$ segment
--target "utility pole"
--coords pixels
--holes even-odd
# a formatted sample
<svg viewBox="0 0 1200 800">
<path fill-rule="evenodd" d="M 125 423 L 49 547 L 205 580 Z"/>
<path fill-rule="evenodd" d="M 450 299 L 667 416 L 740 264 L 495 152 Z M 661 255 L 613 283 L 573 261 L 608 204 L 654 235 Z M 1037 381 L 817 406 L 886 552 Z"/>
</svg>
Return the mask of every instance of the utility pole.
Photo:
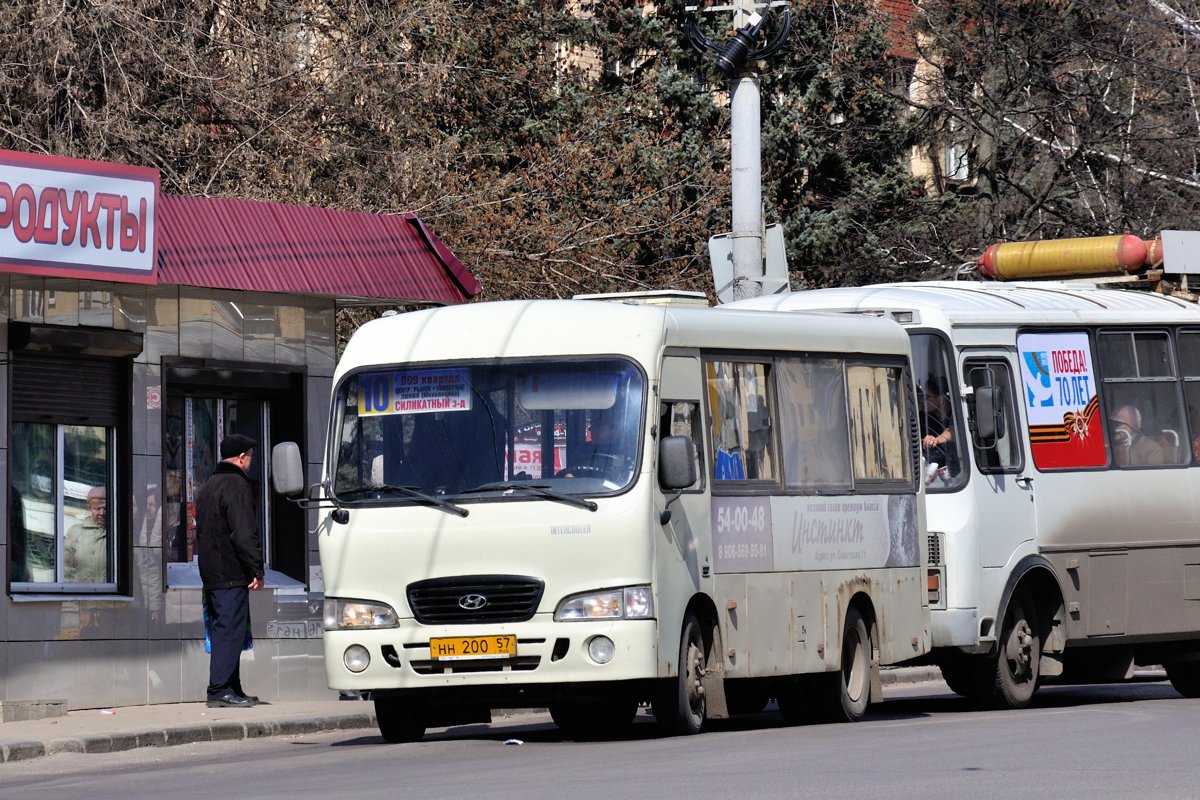
<svg viewBox="0 0 1200 800">
<path fill-rule="evenodd" d="M 692 15 L 684 29 L 694 49 L 714 52 L 717 69 L 730 78 L 732 225 L 731 231 L 733 278 L 732 294 L 734 300 L 756 297 L 762 294 L 764 275 L 764 228 L 762 194 L 761 145 L 761 95 L 757 61 L 771 55 L 781 47 L 790 29 L 790 11 L 786 0 L 756 3 L 751 0 L 734 0 L 733 5 L 713 6 L 702 9 L 707 12 L 734 11 L 734 35 L 723 48 L 716 46 L 700 31 Z M 769 44 L 759 45 L 765 19 L 757 11 L 783 6 L 782 23 Z M 697 5 L 686 9 L 693 15 L 701 9 Z"/>
<path fill-rule="evenodd" d="M 733 295 L 735 300 L 760 296 L 762 292 L 763 272 L 763 235 L 761 147 L 761 107 L 760 80 L 757 72 L 752 66 L 741 70 L 732 79 L 730 108 L 731 118 L 731 134 L 732 226 L 731 231 L 734 278 Z M 749 22 L 753 8 L 748 13 L 746 0 L 738 0 L 735 15 L 735 30 L 741 31 Z"/>
</svg>

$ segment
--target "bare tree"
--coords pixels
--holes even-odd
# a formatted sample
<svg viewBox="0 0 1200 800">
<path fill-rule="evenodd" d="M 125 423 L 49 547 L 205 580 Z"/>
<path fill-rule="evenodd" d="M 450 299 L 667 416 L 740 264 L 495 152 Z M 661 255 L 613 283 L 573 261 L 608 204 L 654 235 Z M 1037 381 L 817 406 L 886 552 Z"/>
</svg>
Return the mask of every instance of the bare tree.
<svg viewBox="0 0 1200 800">
<path fill-rule="evenodd" d="M 928 67 L 916 97 L 921 98 L 920 139 L 956 149 L 970 160 L 970 172 L 957 181 L 939 175 L 938 230 L 927 233 L 924 248 L 942 253 L 946 263 L 977 257 L 989 242 L 1130 232 L 1147 237 L 1172 227 L 1193 227 L 1200 195 L 1196 155 L 1200 140 L 1200 115 L 1196 100 L 1197 43 L 1196 4 L 1148 0 L 1130 5 L 1109 0 L 923 0 L 920 51 Z"/>
</svg>

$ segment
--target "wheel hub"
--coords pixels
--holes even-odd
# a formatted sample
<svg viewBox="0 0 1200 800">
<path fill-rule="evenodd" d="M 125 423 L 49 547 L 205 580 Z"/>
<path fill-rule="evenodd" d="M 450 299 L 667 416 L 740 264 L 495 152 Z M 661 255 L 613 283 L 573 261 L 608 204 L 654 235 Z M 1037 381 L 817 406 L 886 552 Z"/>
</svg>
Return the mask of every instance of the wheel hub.
<svg viewBox="0 0 1200 800">
<path fill-rule="evenodd" d="M 1023 678 L 1028 676 L 1032 659 L 1032 649 L 1033 637 L 1031 628 L 1026 620 L 1021 620 L 1014 627 L 1007 644 L 1006 655 L 1012 674 L 1016 677 Z"/>
</svg>

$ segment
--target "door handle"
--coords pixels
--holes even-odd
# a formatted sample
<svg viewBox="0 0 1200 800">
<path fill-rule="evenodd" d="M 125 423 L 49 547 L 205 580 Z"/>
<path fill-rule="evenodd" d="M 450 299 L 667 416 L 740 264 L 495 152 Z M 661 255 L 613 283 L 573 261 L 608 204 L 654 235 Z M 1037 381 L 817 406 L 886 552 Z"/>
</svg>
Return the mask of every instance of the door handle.
<svg viewBox="0 0 1200 800">
<path fill-rule="evenodd" d="M 1015 479 L 1015 482 L 1023 488 L 1029 489 L 1031 486 L 1034 478 L 1027 476 L 1020 476 Z"/>
</svg>

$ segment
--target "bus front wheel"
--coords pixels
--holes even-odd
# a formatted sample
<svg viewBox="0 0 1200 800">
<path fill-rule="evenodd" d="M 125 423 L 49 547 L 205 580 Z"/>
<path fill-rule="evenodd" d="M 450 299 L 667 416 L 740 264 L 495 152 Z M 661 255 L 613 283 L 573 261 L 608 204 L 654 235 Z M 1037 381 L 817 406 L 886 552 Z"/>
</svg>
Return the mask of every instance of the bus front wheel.
<svg viewBox="0 0 1200 800">
<path fill-rule="evenodd" d="M 385 697 L 375 697 L 376 720 L 381 735 L 387 743 L 405 743 L 418 742 L 423 738 L 426 728 L 425 716 L 419 704 L 404 699 Z"/>
<path fill-rule="evenodd" d="M 998 645 L 999 651 L 996 657 L 986 661 L 990 678 L 986 700 L 988 705 L 997 708 L 1023 708 L 1029 705 L 1036 689 L 1040 671 L 1040 639 L 1037 628 L 1036 605 L 1028 590 L 1020 589 L 1013 593 L 1006 611 Z"/>
<path fill-rule="evenodd" d="M 708 650 L 701 625 L 696 615 L 688 613 L 684 623 L 680 643 L 678 676 L 661 688 L 653 703 L 653 711 L 660 729 L 669 734 L 691 735 L 701 732 L 705 721 L 707 708 L 703 683 L 708 664 Z"/>
</svg>

